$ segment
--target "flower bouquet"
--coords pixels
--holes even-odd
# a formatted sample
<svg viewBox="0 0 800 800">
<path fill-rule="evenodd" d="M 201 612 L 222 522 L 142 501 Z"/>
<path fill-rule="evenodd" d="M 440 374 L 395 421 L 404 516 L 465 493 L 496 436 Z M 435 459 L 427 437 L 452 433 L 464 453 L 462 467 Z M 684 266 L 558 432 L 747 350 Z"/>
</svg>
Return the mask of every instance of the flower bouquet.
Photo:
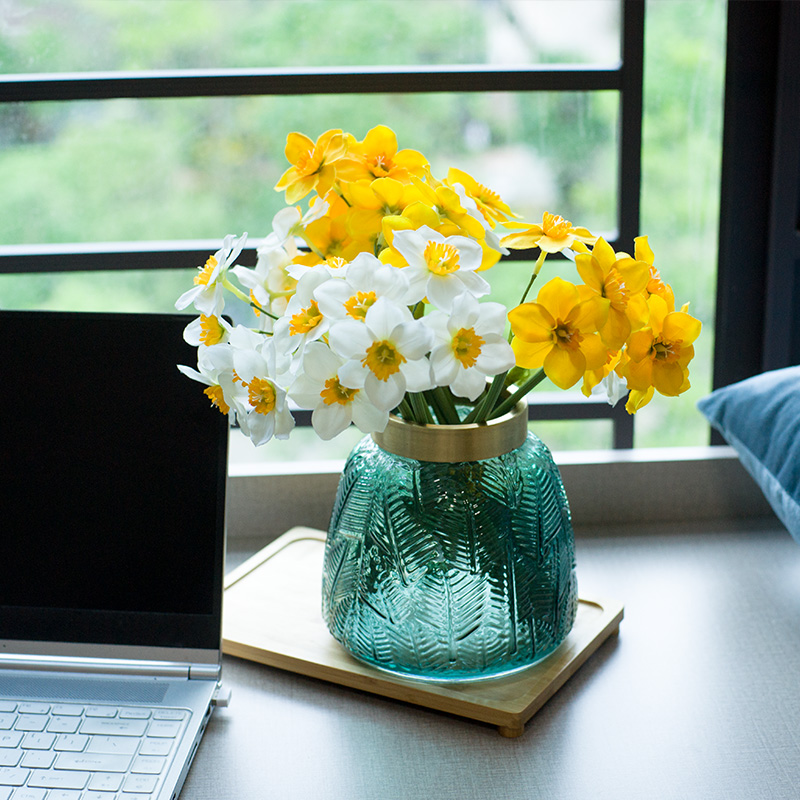
<svg viewBox="0 0 800 800">
<path fill-rule="evenodd" d="M 540 224 L 521 221 L 498 196 L 461 170 L 451 168 L 443 181 L 434 177 L 427 159 L 417 150 L 399 149 L 391 129 L 379 125 L 360 141 L 338 129 L 325 132 L 315 142 L 300 133 L 289 134 L 285 153 L 290 165 L 276 186 L 292 204 L 314 192 L 306 212 L 294 204 L 275 215 L 272 232 L 258 244 L 256 268 L 234 266 L 247 238 L 230 236 L 198 272 L 193 285 L 176 303 L 178 310 L 193 305 L 200 315 L 186 329 L 185 339 L 198 348 L 198 369 L 181 366 L 183 372 L 207 386 L 205 392 L 222 413 L 233 411 L 240 426 L 256 445 L 288 436 L 294 425 L 287 399 L 312 412 L 312 425 L 321 439 L 332 439 L 352 423 L 365 433 L 384 430 L 393 411 L 408 421 L 431 424 L 486 421 L 503 415 L 545 377 L 564 390 L 582 381 L 583 394 L 605 390 L 612 403 L 627 395 L 626 409 L 632 414 L 649 402 L 655 391 L 673 397 L 689 388 L 688 367 L 701 324 L 683 308 L 676 311 L 672 289 L 661 278 L 646 236 L 635 238 L 633 256 L 615 252 L 606 241 L 554 214 L 545 213 Z M 481 276 L 511 249 L 539 250 L 529 281 L 512 310 L 489 300 L 490 284 Z M 542 286 L 535 300 L 527 299 L 548 255 L 561 252 L 574 260 L 581 283 L 554 277 Z M 252 310 L 252 324 L 231 326 L 222 315 L 226 292 L 242 300 Z"/>
<path fill-rule="evenodd" d="M 285 150 L 290 165 L 276 186 L 292 205 L 312 194 L 306 211 L 294 204 L 275 215 L 272 232 L 258 244 L 256 268 L 235 265 L 246 238 L 228 236 L 175 305 L 180 309 L 193 305 L 200 315 L 185 330 L 185 339 L 199 348 L 197 369 L 181 366 L 182 372 L 206 385 L 205 393 L 223 413 L 234 412 L 239 425 L 256 445 L 289 435 L 294 425 L 289 403 L 311 411 L 312 426 L 322 439 L 332 439 L 352 423 L 367 435 L 347 458 L 327 533 L 321 608 L 330 633 L 354 656 L 379 668 L 424 679 L 455 680 L 489 677 L 523 669 L 552 652 L 568 635 L 578 610 L 571 517 L 560 476 L 547 447 L 528 430 L 526 395 L 545 378 L 564 390 L 581 382 L 584 394 L 605 391 L 612 403 L 625 396 L 630 414 L 647 404 L 655 391 L 674 397 L 689 388 L 688 367 L 701 323 L 675 304 L 672 289 L 661 279 L 646 236 L 635 239 L 633 255 L 618 253 L 603 239 L 549 212 L 537 224 L 520 219 L 497 195 L 458 168 L 439 180 L 420 151 L 398 148 L 394 132 L 379 125 L 360 141 L 338 129 L 325 132 L 316 141 L 291 132 Z M 485 273 L 513 248 L 538 251 L 529 279 L 513 309 L 491 300 Z M 528 299 L 548 255 L 560 252 L 574 261 L 579 282 L 553 277 Z M 236 296 L 251 319 L 232 326 L 222 315 L 226 295 Z"/>
</svg>

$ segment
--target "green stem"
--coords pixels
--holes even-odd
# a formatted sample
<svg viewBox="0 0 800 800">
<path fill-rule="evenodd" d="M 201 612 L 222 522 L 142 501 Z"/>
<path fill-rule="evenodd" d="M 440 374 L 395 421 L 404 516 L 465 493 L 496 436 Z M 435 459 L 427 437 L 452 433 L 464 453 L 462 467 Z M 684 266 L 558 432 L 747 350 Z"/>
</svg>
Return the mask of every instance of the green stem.
<svg viewBox="0 0 800 800">
<path fill-rule="evenodd" d="M 502 373 L 494 377 L 494 378 L 489 388 L 485 393 L 479 402 L 468 415 L 464 421 L 468 423 L 474 422 L 479 423 L 488 419 L 489 415 L 504 387 L 504 381 L 506 373 Z"/>
<path fill-rule="evenodd" d="M 414 415 L 409 403 L 407 397 L 404 397 L 399 404 L 396 409 L 401 417 L 406 421 L 414 421 Z"/>
<path fill-rule="evenodd" d="M 423 397 L 420 393 L 408 393 L 415 420 L 421 424 L 435 424 L 429 408 Z"/>
<path fill-rule="evenodd" d="M 507 398 L 500 403 L 488 417 L 487 419 L 493 419 L 503 415 L 509 411 L 536 386 L 544 380 L 546 376 L 544 370 L 542 369 L 535 373 L 513 393 Z"/>
<path fill-rule="evenodd" d="M 534 283 L 545 260 L 547 254 L 546 251 L 541 251 L 540 255 L 535 263 L 533 273 L 518 305 L 523 304 L 526 300 L 527 296 L 531 289 Z"/>
<path fill-rule="evenodd" d="M 438 398 L 439 404 L 443 411 L 448 424 L 460 424 L 460 418 L 455 403 L 454 398 L 450 390 L 444 387 L 437 387 L 434 391 L 435 396 Z"/>
<path fill-rule="evenodd" d="M 447 424 L 445 413 L 439 402 L 438 398 L 435 394 L 433 390 L 429 390 L 422 393 L 427 404 L 432 410 L 438 424 L 442 425 Z"/>
<path fill-rule="evenodd" d="M 254 302 L 250 302 L 249 305 L 261 313 L 275 321 L 279 319 L 279 317 L 267 311 Z"/>
</svg>

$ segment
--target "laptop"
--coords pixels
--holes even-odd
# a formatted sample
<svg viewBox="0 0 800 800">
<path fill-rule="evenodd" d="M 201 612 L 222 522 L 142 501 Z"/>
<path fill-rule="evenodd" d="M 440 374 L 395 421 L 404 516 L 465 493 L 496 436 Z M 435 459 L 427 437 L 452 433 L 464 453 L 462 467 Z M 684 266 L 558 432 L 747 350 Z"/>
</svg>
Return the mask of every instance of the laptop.
<svg viewBox="0 0 800 800">
<path fill-rule="evenodd" d="M 0 702 L 0 800 L 171 800 L 177 797 L 214 705 L 226 702 L 220 684 L 225 488 L 228 433 L 227 419 L 212 407 L 199 385 L 180 374 L 176 364 L 196 365 L 196 353 L 181 337 L 189 318 L 176 315 L 0 311 Z"/>
</svg>

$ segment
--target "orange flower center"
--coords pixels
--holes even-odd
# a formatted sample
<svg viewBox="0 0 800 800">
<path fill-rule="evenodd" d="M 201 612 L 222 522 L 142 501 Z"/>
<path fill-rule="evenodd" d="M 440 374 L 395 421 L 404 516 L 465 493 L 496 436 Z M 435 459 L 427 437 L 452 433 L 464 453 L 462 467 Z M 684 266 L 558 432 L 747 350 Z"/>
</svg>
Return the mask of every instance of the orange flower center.
<svg viewBox="0 0 800 800">
<path fill-rule="evenodd" d="M 256 413 L 266 415 L 270 413 L 274 410 L 276 402 L 276 396 L 274 387 L 268 380 L 264 379 L 254 378 L 248 385 L 248 397 L 250 402 L 253 406 Z"/>
<path fill-rule="evenodd" d="M 316 301 L 312 300 L 309 306 L 292 316 L 289 327 L 290 335 L 294 335 L 308 333 L 321 323 L 323 317 L 317 305 Z"/>
<path fill-rule="evenodd" d="M 221 386 L 217 385 L 207 387 L 204 391 L 204 393 L 211 401 L 212 405 L 218 408 L 222 414 L 226 415 L 230 412 L 230 408 L 224 399 L 224 395 Z"/>
<path fill-rule="evenodd" d="M 377 298 L 374 291 L 368 292 L 359 292 L 347 300 L 344 305 L 348 315 L 352 318 L 358 320 L 364 320 L 368 309 L 376 302 Z"/>
<path fill-rule="evenodd" d="M 217 317 L 213 315 L 209 316 L 201 315 L 201 327 L 200 340 L 203 345 L 210 346 L 217 344 L 223 339 L 225 332 Z"/>
<path fill-rule="evenodd" d="M 621 275 L 616 269 L 612 269 L 606 277 L 603 287 L 603 296 L 608 299 L 613 307 L 620 311 L 624 311 L 627 307 L 630 294 Z"/>
<path fill-rule="evenodd" d="M 326 405 L 331 405 L 335 403 L 346 405 L 351 402 L 359 390 L 342 386 L 337 377 L 334 376 L 326 381 L 320 395 Z"/>
<path fill-rule="evenodd" d="M 485 340 L 475 332 L 474 328 L 465 329 L 461 328 L 452 339 L 451 344 L 455 357 L 465 369 L 474 366 L 481 351 L 482 346 L 485 344 Z"/>
<path fill-rule="evenodd" d="M 308 151 L 301 155 L 295 165 L 295 167 L 298 173 L 303 176 L 307 176 L 312 175 L 319 171 L 322 165 L 322 159 L 316 157 L 313 151 Z"/>
<path fill-rule="evenodd" d="M 666 363 L 671 363 L 677 361 L 680 356 L 682 341 L 679 340 L 671 341 L 658 338 L 653 343 L 651 350 L 651 355 L 654 360 Z"/>
<path fill-rule="evenodd" d="M 555 345 L 562 349 L 574 351 L 579 350 L 583 337 L 581 333 L 567 323 L 557 320 L 556 324 L 553 330 L 553 340 Z"/>
<path fill-rule="evenodd" d="M 542 227 L 545 235 L 553 239 L 558 239 L 565 238 L 572 230 L 572 224 L 561 216 L 548 213 L 543 214 L 543 222 Z"/>
<path fill-rule="evenodd" d="M 212 255 L 207 260 L 203 268 L 199 268 L 199 273 L 195 276 L 193 281 L 195 285 L 207 285 L 215 268 L 217 267 L 218 263 L 217 259 Z"/>
<path fill-rule="evenodd" d="M 396 348 L 393 343 L 387 340 L 372 343 L 368 349 L 365 358 L 360 362 L 365 366 L 380 380 L 385 381 L 393 374 L 398 372 L 402 364 L 406 362 L 405 358 Z"/>
<path fill-rule="evenodd" d="M 459 269 L 459 254 L 457 249 L 449 244 L 432 241 L 429 241 L 424 253 L 424 257 L 429 270 L 437 275 L 444 276 L 451 274 Z"/>
</svg>

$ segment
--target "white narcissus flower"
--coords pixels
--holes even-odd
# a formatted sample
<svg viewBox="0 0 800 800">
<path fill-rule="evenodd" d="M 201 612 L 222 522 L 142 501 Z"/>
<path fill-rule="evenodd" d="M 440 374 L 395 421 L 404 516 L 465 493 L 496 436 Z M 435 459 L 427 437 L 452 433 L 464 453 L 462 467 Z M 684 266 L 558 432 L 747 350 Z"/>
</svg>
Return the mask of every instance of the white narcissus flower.
<svg viewBox="0 0 800 800">
<path fill-rule="evenodd" d="M 247 390 L 248 413 L 239 422 L 244 432 L 257 447 L 273 438 L 286 439 L 296 423 L 288 408 L 286 391 L 283 385 L 282 374 L 272 338 L 245 329 L 240 326 L 235 332 L 237 338 L 232 343 L 234 349 L 233 364 L 236 376 Z"/>
<path fill-rule="evenodd" d="M 295 292 L 282 315 L 274 324 L 274 338 L 279 352 L 291 354 L 301 352 L 305 345 L 320 338 L 329 331 L 331 321 L 323 315 L 314 296 L 315 290 L 326 281 L 334 280 L 323 265 L 317 265 L 299 280 Z"/>
<path fill-rule="evenodd" d="M 184 375 L 205 385 L 204 393 L 223 414 L 228 415 L 232 409 L 239 419 L 246 417 L 247 394 L 245 388 L 237 381 L 233 366 L 233 349 L 227 344 L 218 344 L 198 349 L 198 370 L 179 364 L 178 368 Z"/>
<path fill-rule="evenodd" d="M 181 310 L 192 304 L 200 313 L 208 315 L 219 315 L 224 307 L 224 283 L 227 271 L 239 256 L 247 238 L 246 232 L 241 237 L 237 238 L 231 234 L 225 237 L 222 248 L 209 258 L 194 279 L 195 286 L 180 296 L 175 304 L 176 309 Z"/>
<path fill-rule="evenodd" d="M 480 303 L 468 293 L 455 298 L 450 314 L 436 310 L 424 318 L 425 323 L 434 333 L 435 343 L 430 355 L 433 374 L 436 385 L 449 387 L 454 395 L 474 401 L 485 388 L 487 378 L 506 372 L 515 365 L 515 354 L 505 337 L 506 309 L 502 304 L 492 302 Z"/>
<path fill-rule="evenodd" d="M 390 411 L 398 405 L 406 392 L 420 392 L 432 388 L 430 365 L 426 357 L 433 340 L 432 332 L 419 320 L 415 320 L 406 307 L 393 304 L 387 297 L 381 297 L 367 310 L 364 322 L 345 320 L 334 324 L 329 333 L 329 341 L 332 349 L 348 361 L 337 372 L 343 385 L 355 389 L 364 389 L 371 402 L 379 409 Z"/>
<path fill-rule="evenodd" d="M 222 316 L 204 315 L 194 319 L 184 330 L 183 338 L 190 345 L 197 347 L 202 345 L 206 347 L 228 342 L 232 329 L 231 325 Z"/>
<path fill-rule="evenodd" d="M 389 412 L 376 407 L 370 402 L 363 389 L 348 388 L 341 383 L 338 373 L 345 360 L 336 354 L 323 342 L 314 341 L 304 349 L 301 374 L 289 388 L 289 397 L 302 408 L 312 409 L 312 425 L 322 440 L 330 440 L 346 429 L 352 422 L 364 433 L 384 430 L 388 422 Z"/>
<path fill-rule="evenodd" d="M 405 301 L 411 305 L 426 298 L 439 309 L 449 310 L 456 297 L 466 292 L 478 297 L 488 294 L 491 286 L 475 271 L 482 265 L 482 248 L 478 242 L 464 236 L 454 236 L 446 237 L 425 225 L 416 230 L 399 230 L 394 233 L 392 245 L 403 257 L 409 266 L 404 270 L 409 281 L 409 292 Z"/>
<path fill-rule="evenodd" d="M 334 280 L 323 283 L 314 291 L 314 296 L 324 316 L 334 321 L 348 319 L 363 321 L 369 308 L 382 296 L 399 303 L 403 302 L 408 290 L 408 284 L 403 270 L 384 264 L 374 255 L 367 253 L 359 253 L 342 274 L 343 280 Z"/>
</svg>

